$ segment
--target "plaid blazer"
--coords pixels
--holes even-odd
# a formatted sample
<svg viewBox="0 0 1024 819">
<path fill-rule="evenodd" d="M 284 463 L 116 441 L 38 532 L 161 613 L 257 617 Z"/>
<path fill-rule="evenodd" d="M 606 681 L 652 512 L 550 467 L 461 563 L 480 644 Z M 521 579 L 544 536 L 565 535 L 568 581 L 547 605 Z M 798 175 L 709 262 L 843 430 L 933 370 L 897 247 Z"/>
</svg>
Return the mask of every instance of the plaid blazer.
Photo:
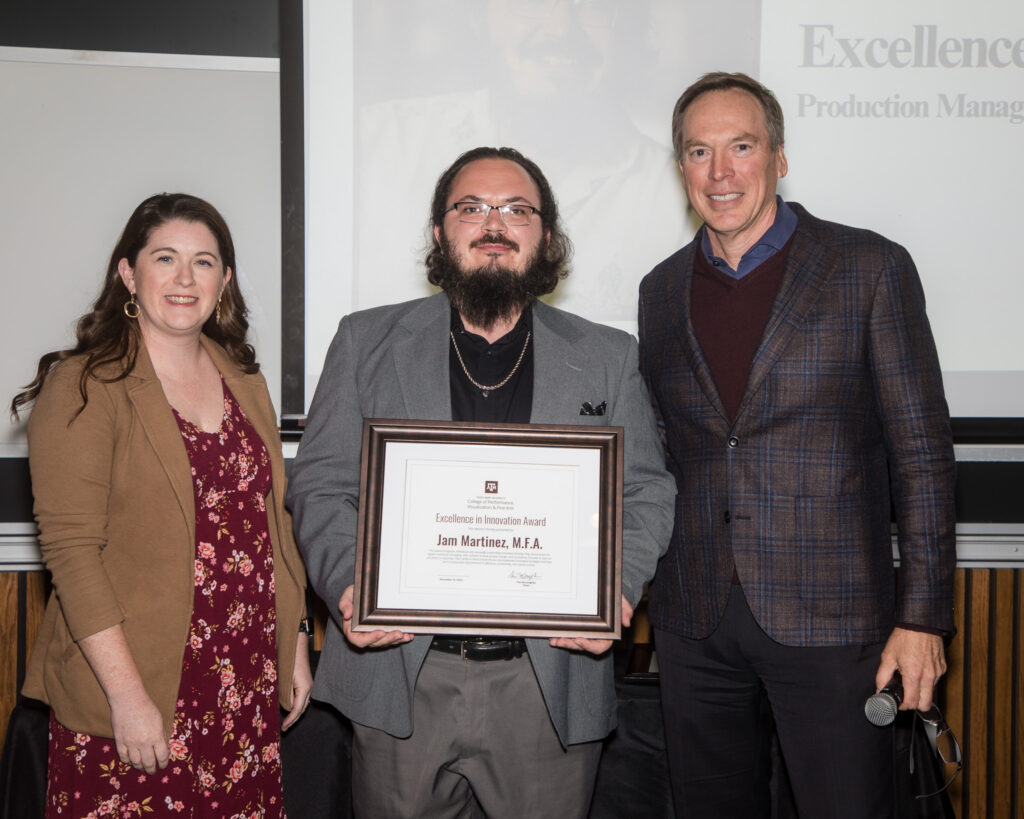
<svg viewBox="0 0 1024 819">
<path fill-rule="evenodd" d="M 736 419 L 728 418 L 694 331 L 690 315 L 691 281 L 698 238 L 660 264 L 641 282 L 639 308 L 640 364 L 663 426 L 668 465 L 678 484 L 673 538 L 650 589 L 650 615 L 655 627 L 692 638 L 703 638 L 714 630 L 726 605 L 734 564 L 755 619 L 769 636 L 782 644 L 803 646 L 865 644 L 885 640 L 897 622 L 953 631 L 952 580 L 955 566 L 954 455 L 942 380 L 919 277 L 906 249 L 876 234 L 820 220 L 792 202 L 799 219 L 778 293 L 755 356 Z M 891 544 L 891 507 L 898 523 L 901 568 L 897 584 Z"/>
</svg>

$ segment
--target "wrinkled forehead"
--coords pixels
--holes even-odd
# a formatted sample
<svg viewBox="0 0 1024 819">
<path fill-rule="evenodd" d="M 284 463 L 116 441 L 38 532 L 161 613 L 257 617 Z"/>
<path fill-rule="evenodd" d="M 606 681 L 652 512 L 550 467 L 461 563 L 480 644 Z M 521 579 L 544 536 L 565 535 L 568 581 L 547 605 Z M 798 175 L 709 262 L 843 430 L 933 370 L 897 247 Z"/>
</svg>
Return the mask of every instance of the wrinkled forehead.
<svg viewBox="0 0 1024 819">
<path fill-rule="evenodd" d="M 697 132 L 705 129 L 730 128 L 746 134 L 767 138 L 768 134 L 767 116 L 759 100 L 748 91 L 738 88 L 708 90 L 694 99 L 686 109 L 683 115 L 681 126 L 683 141 L 694 138 Z"/>
</svg>

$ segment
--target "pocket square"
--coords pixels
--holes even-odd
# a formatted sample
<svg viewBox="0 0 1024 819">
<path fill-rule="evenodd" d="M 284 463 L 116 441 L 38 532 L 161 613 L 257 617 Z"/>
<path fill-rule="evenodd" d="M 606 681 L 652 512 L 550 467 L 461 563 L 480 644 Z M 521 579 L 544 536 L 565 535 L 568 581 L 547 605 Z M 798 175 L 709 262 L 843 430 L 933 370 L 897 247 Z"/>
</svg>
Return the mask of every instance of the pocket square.
<svg viewBox="0 0 1024 819">
<path fill-rule="evenodd" d="M 594 405 L 587 401 L 584 401 L 581 406 L 579 415 L 604 416 L 607 405 L 607 401 L 602 401 L 600 404 Z"/>
</svg>

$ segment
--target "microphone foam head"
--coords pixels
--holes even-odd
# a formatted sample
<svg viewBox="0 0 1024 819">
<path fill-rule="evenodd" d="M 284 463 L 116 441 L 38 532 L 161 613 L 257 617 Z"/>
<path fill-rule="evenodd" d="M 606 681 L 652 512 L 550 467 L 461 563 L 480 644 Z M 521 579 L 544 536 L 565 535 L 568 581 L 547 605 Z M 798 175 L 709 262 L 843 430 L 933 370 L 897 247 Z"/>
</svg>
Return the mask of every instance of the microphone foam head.
<svg viewBox="0 0 1024 819">
<path fill-rule="evenodd" d="M 898 704 L 893 696 L 887 693 L 878 693 L 868 698 L 865 703 L 865 715 L 869 722 L 878 727 L 884 727 L 892 724 L 896 717 L 898 710 Z"/>
</svg>

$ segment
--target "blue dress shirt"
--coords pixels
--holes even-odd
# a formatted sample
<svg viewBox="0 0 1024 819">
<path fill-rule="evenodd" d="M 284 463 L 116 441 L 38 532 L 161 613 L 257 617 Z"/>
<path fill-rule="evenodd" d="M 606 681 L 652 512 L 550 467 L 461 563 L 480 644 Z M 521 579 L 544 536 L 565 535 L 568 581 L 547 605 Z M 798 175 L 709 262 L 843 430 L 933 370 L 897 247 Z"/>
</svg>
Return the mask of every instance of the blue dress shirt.
<svg viewBox="0 0 1024 819">
<path fill-rule="evenodd" d="M 707 259 L 715 268 L 735 279 L 741 279 L 782 248 L 794 233 L 797 223 L 797 215 L 777 194 L 776 199 L 777 209 L 773 224 L 761 237 L 742 257 L 736 270 L 732 269 L 726 260 L 713 254 L 709 236 L 706 226 L 702 226 L 701 248 Z"/>
</svg>

